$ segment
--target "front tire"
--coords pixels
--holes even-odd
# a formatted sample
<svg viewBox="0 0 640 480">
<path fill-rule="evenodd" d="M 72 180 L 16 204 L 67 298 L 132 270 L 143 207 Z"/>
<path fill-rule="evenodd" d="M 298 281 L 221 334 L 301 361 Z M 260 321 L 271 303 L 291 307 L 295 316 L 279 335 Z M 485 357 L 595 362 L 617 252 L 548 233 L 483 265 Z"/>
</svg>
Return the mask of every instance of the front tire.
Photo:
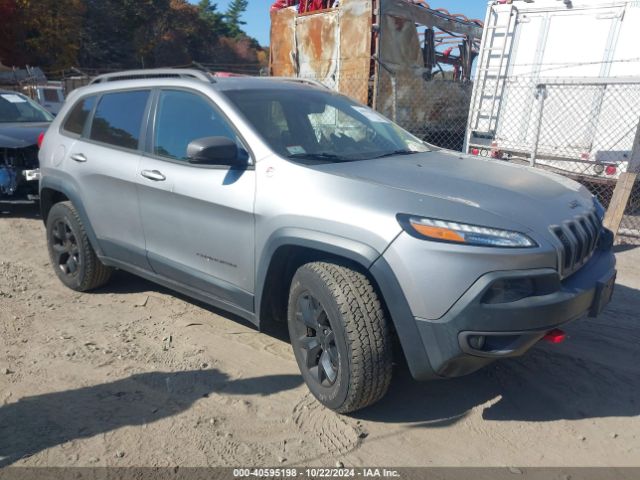
<svg viewBox="0 0 640 480">
<path fill-rule="evenodd" d="M 46 226 L 48 251 L 51 263 L 60 281 L 69 288 L 79 292 L 83 292 L 95 289 L 107 283 L 112 273 L 112 268 L 106 266 L 101 263 L 91 245 L 81 220 L 74 206 L 69 202 L 61 202 L 52 207 L 47 218 Z"/>
<path fill-rule="evenodd" d="M 292 279 L 288 308 L 288 326 L 295 357 L 305 381 L 312 394 L 325 406 L 339 413 L 349 413 L 369 406 L 381 399 L 387 391 L 392 377 L 392 353 L 390 329 L 383 308 L 376 292 L 368 278 L 361 273 L 345 266 L 324 262 L 314 262 L 301 266 Z"/>
</svg>

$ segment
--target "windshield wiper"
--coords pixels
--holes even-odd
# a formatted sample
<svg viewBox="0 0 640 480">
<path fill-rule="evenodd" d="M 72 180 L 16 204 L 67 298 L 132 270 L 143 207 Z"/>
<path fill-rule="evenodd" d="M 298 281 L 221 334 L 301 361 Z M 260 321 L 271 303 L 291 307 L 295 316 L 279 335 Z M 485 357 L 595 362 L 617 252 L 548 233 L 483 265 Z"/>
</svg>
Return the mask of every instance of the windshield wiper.
<svg viewBox="0 0 640 480">
<path fill-rule="evenodd" d="M 288 155 L 288 158 L 295 159 L 325 160 L 334 161 L 346 161 L 347 159 L 343 157 L 333 154 L 325 152 L 320 152 L 318 153 L 300 153 L 292 154 Z"/>
<path fill-rule="evenodd" d="M 412 150 L 400 149 L 402 150 L 394 150 L 396 151 L 386 153 L 378 156 L 372 157 L 372 159 L 384 158 L 387 157 L 405 155 L 410 155 L 420 153 L 422 152 L 420 152 Z"/>
</svg>

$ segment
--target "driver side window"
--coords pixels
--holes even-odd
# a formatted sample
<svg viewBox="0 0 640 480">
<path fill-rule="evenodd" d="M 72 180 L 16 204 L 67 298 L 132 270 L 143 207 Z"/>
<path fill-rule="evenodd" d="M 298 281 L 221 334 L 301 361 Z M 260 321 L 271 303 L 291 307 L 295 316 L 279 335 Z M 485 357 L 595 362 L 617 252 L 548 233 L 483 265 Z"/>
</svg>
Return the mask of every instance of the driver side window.
<svg viewBox="0 0 640 480">
<path fill-rule="evenodd" d="M 218 110 L 205 99 L 197 94 L 176 90 L 165 90 L 160 93 L 156 117 L 153 151 L 157 155 L 183 161 L 187 161 L 187 146 L 194 140 L 206 137 L 227 137 L 239 143 L 234 131 Z"/>
</svg>

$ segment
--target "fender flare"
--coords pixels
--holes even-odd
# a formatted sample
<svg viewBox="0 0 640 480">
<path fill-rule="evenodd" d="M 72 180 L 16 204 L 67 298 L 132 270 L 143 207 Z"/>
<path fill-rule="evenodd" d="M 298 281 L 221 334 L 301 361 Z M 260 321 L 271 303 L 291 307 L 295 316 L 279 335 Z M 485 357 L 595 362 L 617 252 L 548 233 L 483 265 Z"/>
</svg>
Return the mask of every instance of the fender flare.
<svg viewBox="0 0 640 480">
<path fill-rule="evenodd" d="M 256 322 L 260 325 L 260 315 L 266 279 L 273 256 L 278 249 L 285 246 L 303 247 L 345 258 L 361 266 L 374 280 L 387 307 L 413 377 L 418 380 L 438 378 L 431 366 L 414 317 L 405 296 L 393 271 L 380 252 L 365 244 L 353 240 L 323 232 L 296 228 L 283 228 L 273 233 L 266 242 L 259 260 L 256 272 L 255 306 Z"/>
<path fill-rule="evenodd" d="M 90 222 L 79 193 L 76 187 L 73 183 L 64 181 L 56 177 L 45 176 L 41 178 L 39 187 L 42 200 L 42 189 L 50 189 L 64 194 L 74 206 L 82 222 L 86 233 L 91 245 L 99 258 L 104 256 L 96 235 L 94 230 Z M 46 220 L 43 207 L 41 199 L 41 215 L 46 225 Z"/>
<path fill-rule="evenodd" d="M 258 319 L 261 309 L 262 297 L 264 292 L 267 275 L 274 255 L 279 248 L 287 246 L 302 247 L 346 258 L 358 264 L 367 269 L 380 257 L 380 253 L 368 245 L 339 236 L 317 231 L 298 228 L 286 227 L 275 231 L 268 239 L 263 248 L 256 268 L 255 301 L 254 309 Z"/>
</svg>

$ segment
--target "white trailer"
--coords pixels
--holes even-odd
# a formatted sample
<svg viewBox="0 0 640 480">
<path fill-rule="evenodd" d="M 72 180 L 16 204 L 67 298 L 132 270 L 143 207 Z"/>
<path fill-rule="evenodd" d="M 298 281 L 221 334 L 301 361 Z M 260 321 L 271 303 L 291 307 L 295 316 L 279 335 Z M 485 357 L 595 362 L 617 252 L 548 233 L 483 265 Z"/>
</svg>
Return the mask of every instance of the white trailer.
<svg viewBox="0 0 640 480">
<path fill-rule="evenodd" d="M 570 175 L 614 180 L 627 168 L 640 116 L 640 0 L 500 0 L 489 3 L 477 66 L 474 89 L 465 142 L 465 150 L 469 153 L 508 159 L 519 158 L 560 170 Z"/>
</svg>

